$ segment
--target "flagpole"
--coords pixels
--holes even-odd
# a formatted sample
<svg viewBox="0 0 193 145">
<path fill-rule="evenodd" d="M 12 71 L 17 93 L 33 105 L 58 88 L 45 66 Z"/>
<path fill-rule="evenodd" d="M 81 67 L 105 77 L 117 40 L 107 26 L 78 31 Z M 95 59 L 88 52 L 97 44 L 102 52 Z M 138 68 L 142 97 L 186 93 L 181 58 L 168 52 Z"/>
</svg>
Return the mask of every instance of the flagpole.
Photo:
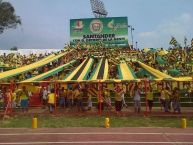
<svg viewBox="0 0 193 145">
<path fill-rule="evenodd" d="M 187 39 L 188 38 L 184 37 L 184 41 L 185 49 L 188 49 L 186 48 L 187 46 Z"/>
</svg>

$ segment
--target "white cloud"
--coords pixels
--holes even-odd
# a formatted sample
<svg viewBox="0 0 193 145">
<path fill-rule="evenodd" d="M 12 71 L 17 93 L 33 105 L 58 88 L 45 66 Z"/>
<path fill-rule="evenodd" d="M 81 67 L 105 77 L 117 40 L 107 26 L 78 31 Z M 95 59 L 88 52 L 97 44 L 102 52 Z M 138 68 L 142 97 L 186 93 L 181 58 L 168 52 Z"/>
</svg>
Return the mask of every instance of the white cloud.
<svg viewBox="0 0 193 145">
<path fill-rule="evenodd" d="M 193 37 L 193 28 L 192 30 L 193 22 L 193 17 L 191 14 L 187 13 L 183 13 L 178 17 L 176 17 L 170 20 L 166 20 L 157 26 L 156 29 L 148 32 L 142 32 L 138 34 L 137 33 L 138 40 L 141 42 L 139 43 L 141 47 L 153 47 L 157 48 L 162 47 L 168 48 L 169 46 L 169 42 L 171 38 L 171 36 L 174 36 L 177 40 L 178 42 L 182 44 L 183 47 L 184 36 L 188 37 L 190 39 Z M 190 42 L 190 40 L 188 41 Z"/>
</svg>

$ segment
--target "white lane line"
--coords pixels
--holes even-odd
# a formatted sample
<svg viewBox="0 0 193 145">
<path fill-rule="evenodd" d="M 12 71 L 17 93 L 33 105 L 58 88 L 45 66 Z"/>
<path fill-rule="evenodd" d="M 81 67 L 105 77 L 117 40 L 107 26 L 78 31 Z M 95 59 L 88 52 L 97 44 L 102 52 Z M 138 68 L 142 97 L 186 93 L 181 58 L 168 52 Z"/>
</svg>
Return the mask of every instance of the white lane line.
<svg viewBox="0 0 193 145">
<path fill-rule="evenodd" d="M 124 132 L 120 133 L 122 132 L 118 133 L 120 132 L 115 133 L 107 132 L 94 132 L 96 133 L 92 132 L 78 133 L 64 132 L 66 133 L 8 133 L 0 134 L 0 136 L 21 136 L 26 135 L 24 136 L 29 135 L 164 135 L 162 134 L 169 135 L 183 135 L 192 136 L 193 134 L 193 133 L 164 133 L 166 132 L 158 133 L 130 133 Z"/>
<path fill-rule="evenodd" d="M 7 145 L 11 144 L 16 145 L 20 144 L 20 145 L 39 144 L 189 144 L 187 145 L 193 144 L 193 142 L 137 142 L 121 141 L 88 141 L 88 142 L 86 141 L 84 142 L 10 142 L 0 143 L 0 145 L 2 144 L 3 145 Z"/>
</svg>

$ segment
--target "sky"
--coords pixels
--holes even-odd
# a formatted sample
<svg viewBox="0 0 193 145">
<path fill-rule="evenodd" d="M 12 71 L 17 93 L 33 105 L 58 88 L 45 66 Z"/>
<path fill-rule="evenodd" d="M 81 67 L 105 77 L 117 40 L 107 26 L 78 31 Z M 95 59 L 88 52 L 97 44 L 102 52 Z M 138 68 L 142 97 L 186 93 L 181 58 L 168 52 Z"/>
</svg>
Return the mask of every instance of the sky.
<svg viewBox="0 0 193 145">
<path fill-rule="evenodd" d="M 53 48 L 58 49 L 62 49 L 64 45 L 69 43 L 70 37 L 69 28 L 70 30 L 70 19 L 89 18 L 93 18 L 90 2 L 89 0 L 5 0 L 11 3 L 14 7 L 17 15 L 21 17 L 22 21 L 22 25 L 15 29 L 6 30 L 3 34 L 0 34 L 0 49 L 9 49 L 14 46 L 25 49 L 49 49 Z M 184 37 L 187 37 L 188 41 L 188 46 L 193 36 L 193 0 L 101 0 L 103 1 L 108 12 L 108 17 L 124 16 L 128 16 L 128 22 L 135 30 L 133 31 L 134 43 L 137 42 L 139 49 L 148 48 L 168 48 L 171 36 L 174 36 L 181 45 L 184 46 Z M 128 37 L 131 44 L 131 35 L 129 31 Z"/>
</svg>

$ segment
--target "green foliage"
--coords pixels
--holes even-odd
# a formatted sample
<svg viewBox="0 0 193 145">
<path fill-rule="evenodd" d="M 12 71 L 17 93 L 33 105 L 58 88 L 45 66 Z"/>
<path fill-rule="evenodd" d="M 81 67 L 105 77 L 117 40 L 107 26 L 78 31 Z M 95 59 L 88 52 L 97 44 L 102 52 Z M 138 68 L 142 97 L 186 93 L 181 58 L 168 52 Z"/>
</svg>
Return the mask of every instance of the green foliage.
<svg viewBox="0 0 193 145">
<path fill-rule="evenodd" d="M 4 1 L 0 0 L 0 34 L 2 34 L 6 29 L 15 28 L 17 27 L 17 25 L 21 24 L 21 20 L 20 17 L 15 14 L 15 10 L 13 6 L 12 7 L 11 3 L 7 2 L 2 2 Z"/>
</svg>

